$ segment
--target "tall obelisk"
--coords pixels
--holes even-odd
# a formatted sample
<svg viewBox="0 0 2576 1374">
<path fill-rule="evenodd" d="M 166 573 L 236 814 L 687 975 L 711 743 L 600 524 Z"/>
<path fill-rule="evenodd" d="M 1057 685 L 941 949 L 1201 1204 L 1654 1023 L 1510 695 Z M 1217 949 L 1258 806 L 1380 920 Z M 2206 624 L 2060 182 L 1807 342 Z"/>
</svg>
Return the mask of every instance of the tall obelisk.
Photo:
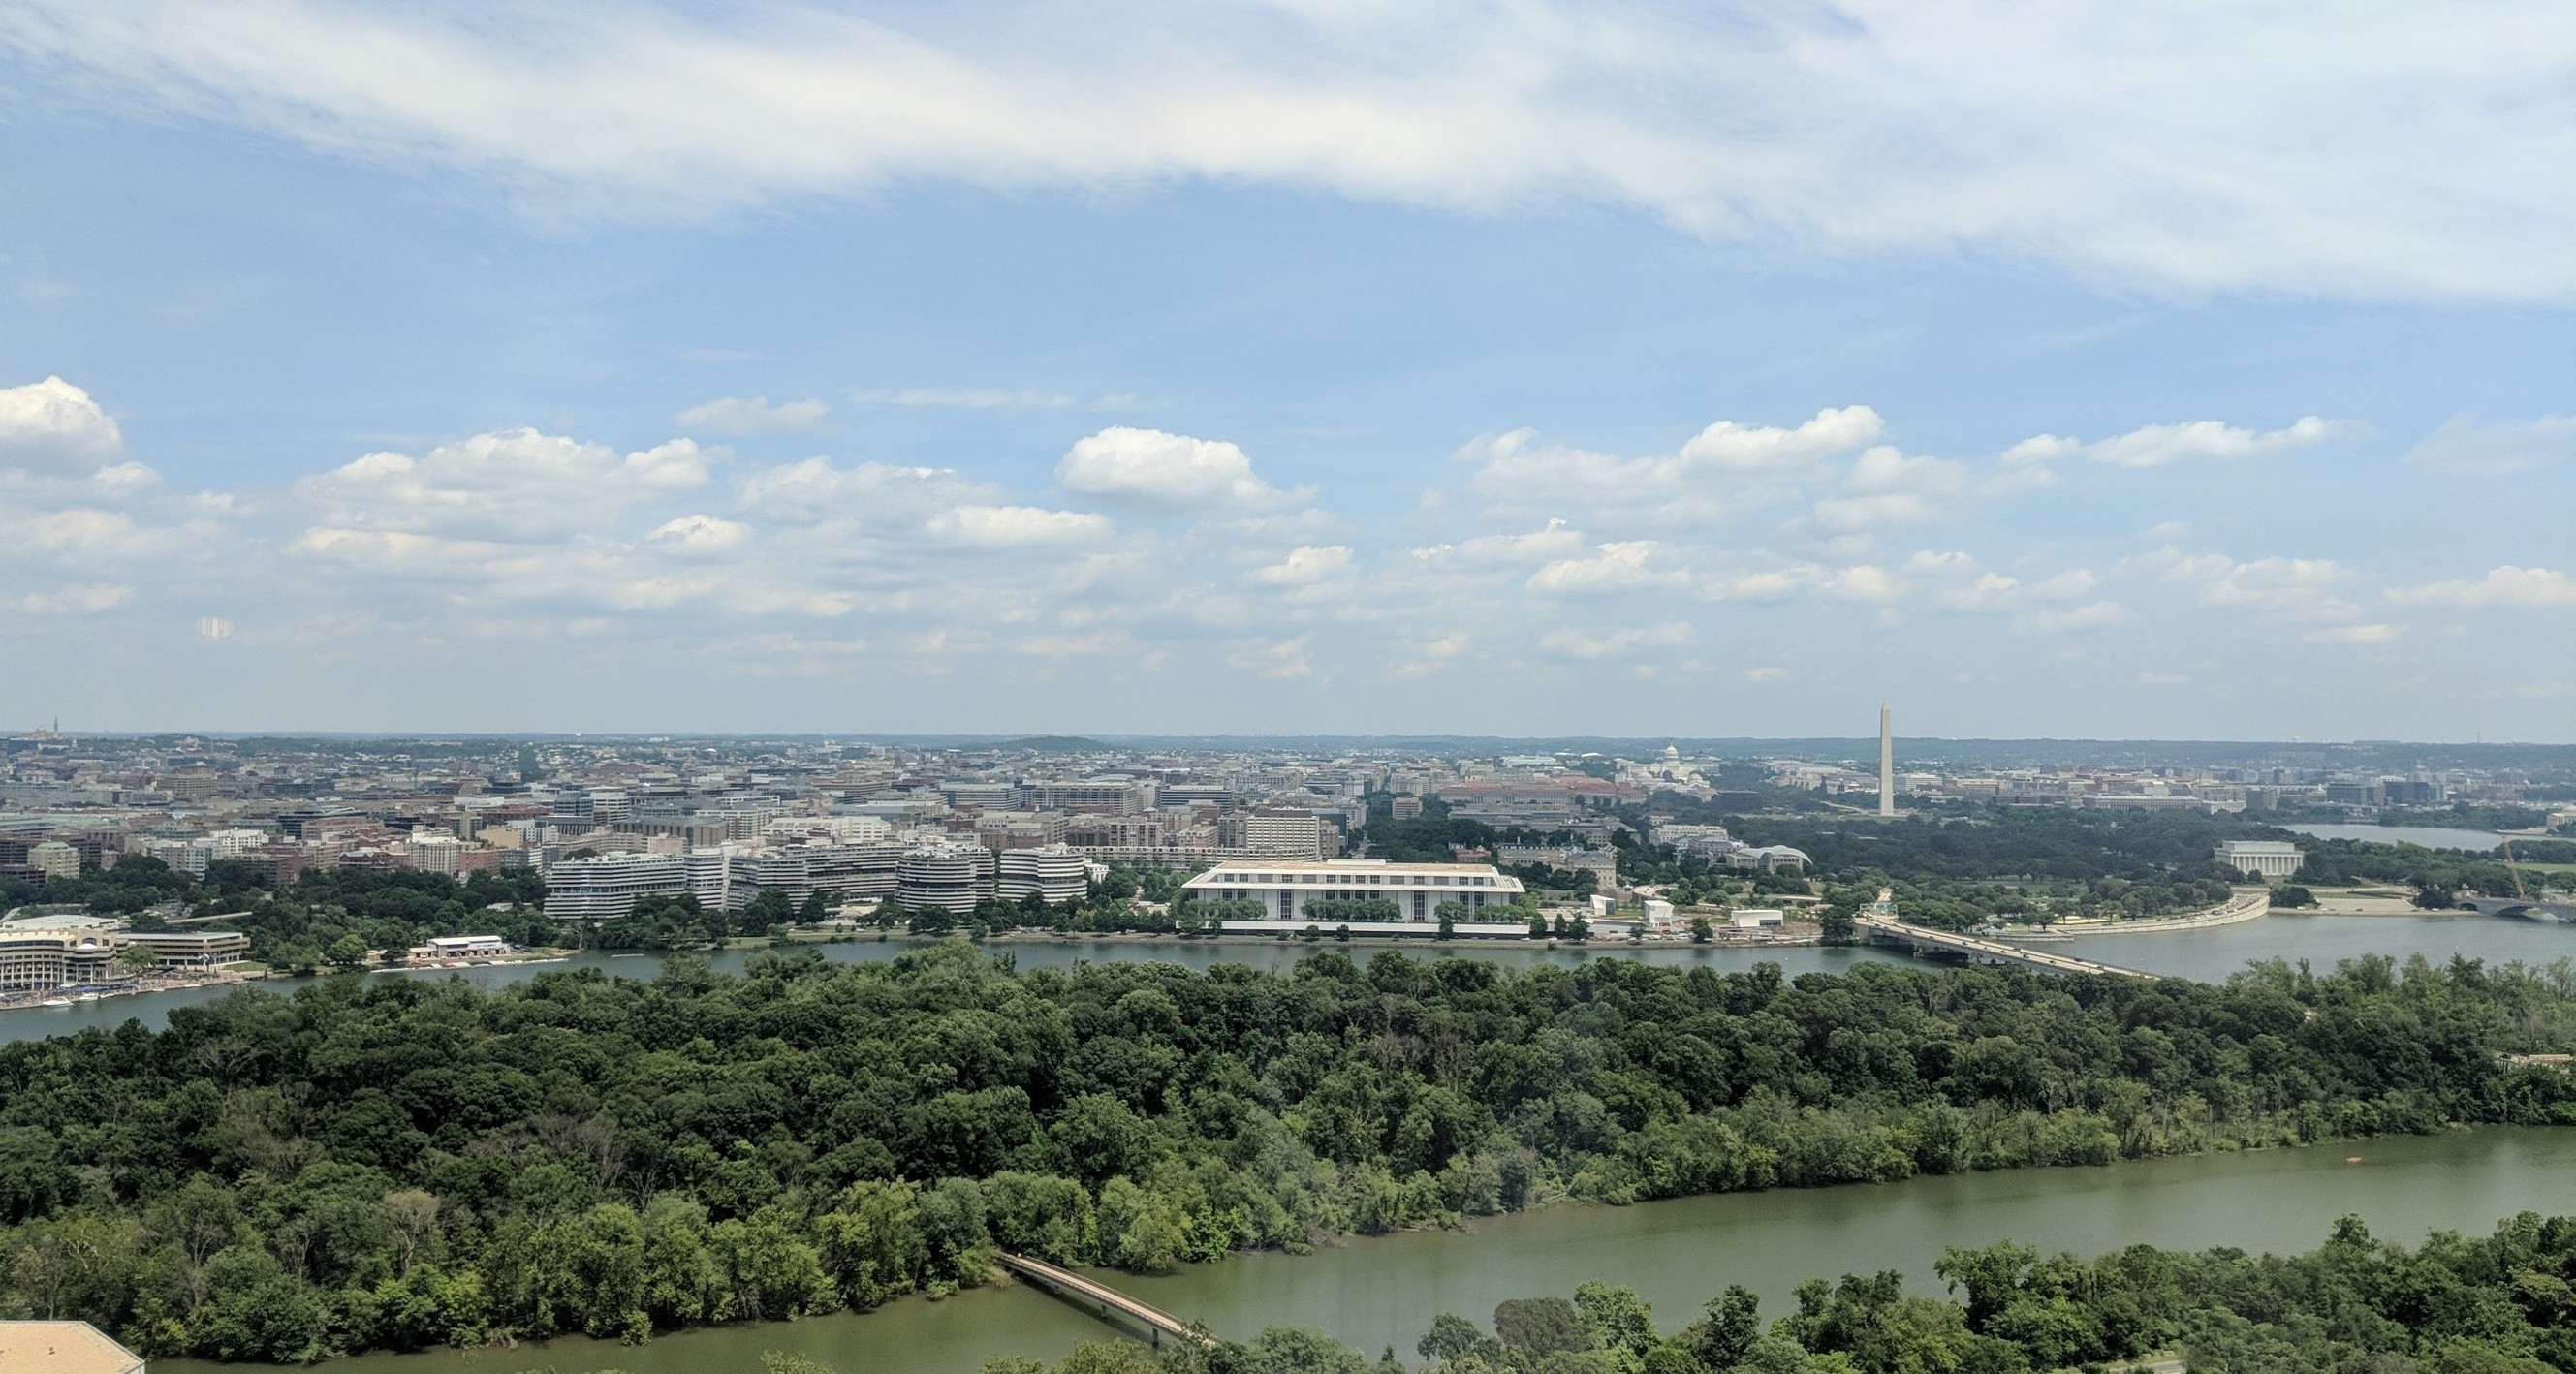
<svg viewBox="0 0 2576 1374">
<path fill-rule="evenodd" d="M 1879 772 L 1879 814 L 1884 817 L 1895 816 L 1895 795 L 1892 742 L 1892 718 L 1889 706 L 1883 702 L 1881 713 Z"/>
</svg>

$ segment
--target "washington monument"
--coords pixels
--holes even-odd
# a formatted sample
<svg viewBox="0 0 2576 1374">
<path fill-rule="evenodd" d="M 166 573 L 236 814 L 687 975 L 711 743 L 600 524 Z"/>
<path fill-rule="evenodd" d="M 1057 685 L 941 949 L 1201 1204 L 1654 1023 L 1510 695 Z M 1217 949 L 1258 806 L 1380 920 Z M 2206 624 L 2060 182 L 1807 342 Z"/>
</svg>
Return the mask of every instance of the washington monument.
<svg viewBox="0 0 2576 1374">
<path fill-rule="evenodd" d="M 1892 743 L 1892 718 L 1889 706 L 1883 702 L 1881 711 L 1879 765 L 1879 793 L 1878 814 L 1884 817 L 1895 816 L 1895 794 Z"/>
</svg>

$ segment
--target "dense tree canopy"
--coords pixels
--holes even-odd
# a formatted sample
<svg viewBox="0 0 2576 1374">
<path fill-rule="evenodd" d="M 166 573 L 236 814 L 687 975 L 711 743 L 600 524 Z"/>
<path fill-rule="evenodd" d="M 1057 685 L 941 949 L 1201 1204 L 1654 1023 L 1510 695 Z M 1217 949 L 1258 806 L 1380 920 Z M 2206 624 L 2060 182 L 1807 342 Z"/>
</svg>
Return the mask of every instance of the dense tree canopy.
<svg viewBox="0 0 2576 1374">
<path fill-rule="evenodd" d="M 569 969 L 488 994 L 459 981 L 331 979 L 286 998 L 249 990 L 169 1021 L 0 1048 L 0 1308 L 91 1319 L 151 1350 L 266 1359 L 574 1330 L 633 1336 L 693 1323 L 785 1315 L 981 1281 L 991 1248 L 1146 1269 L 1579 1197 L 1604 1201 L 2145 1155 L 2472 1122 L 2576 1122 L 2576 1079 L 2499 1057 L 2576 1045 L 2576 965 L 2538 971 L 2364 961 L 2327 975 L 2271 964 L 2219 986 L 1868 965 L 1842 976 L 1665 969 L 1622 960 L 1512 973 L 1472 960 L 1316 954 L 1288 975 L 1124 962 L 1020 973 L 957 942 L 870 965 L 764 953 L 738 978 L 677 957 L 649 984 Z"/>
</svg>

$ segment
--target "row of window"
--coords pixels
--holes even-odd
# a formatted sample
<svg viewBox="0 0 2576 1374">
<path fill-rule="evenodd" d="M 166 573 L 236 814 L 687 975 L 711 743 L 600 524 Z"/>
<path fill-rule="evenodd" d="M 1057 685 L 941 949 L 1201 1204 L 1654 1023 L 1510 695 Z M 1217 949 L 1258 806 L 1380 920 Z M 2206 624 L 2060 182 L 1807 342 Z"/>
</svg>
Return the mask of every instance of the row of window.
<svg viewBox="0 0 2576 1374">
<path fill-rule="evenodd" d="M 1217 881 L 1261 884 L 1379 886 L 1407 886 L 1407 875 L 1391 875 L 1348 873 L 1298 874 L 1250 874 L 1218 873 L 1209 875 Z M 1459 886 L 1492 887 L 1497 885 L 1497 878 L 1480 875 L 1418 875 L 1410 875 L 1410 886 Z"/>
</svg>

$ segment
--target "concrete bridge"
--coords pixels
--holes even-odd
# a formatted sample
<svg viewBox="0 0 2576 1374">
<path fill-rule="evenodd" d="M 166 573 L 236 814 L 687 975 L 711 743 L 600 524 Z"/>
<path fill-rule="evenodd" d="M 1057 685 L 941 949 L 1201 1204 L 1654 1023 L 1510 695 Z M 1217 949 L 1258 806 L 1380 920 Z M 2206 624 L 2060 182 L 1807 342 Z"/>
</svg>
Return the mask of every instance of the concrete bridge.
<svg viewBox="0 0 2576 1374">
<path fill-rule="evenodd" d="M 995 1257 L 1004 1268 L 1055 1293 L 1078 1306 L 1087 1308 L 1105 1322 L 1124 1322 L 1142 1331 L 1158 1350 L 1166 1336 L 1213 1348 L 1218 1341 L 1160 1310 L 1068 1270 L 1046 1262 L 1001 1252 Z"/>
<path fill-rule="evenodd" d="M 1935 953 L 1959 956 L 1972 962 L 2008 964 L 2042 971 L 2090 974 L 2156 980 L 2158 975 L 2078 957 L 1914 925 L 1897 919 L 1883 901 L 1880 907 L 1855 918 L 1854 923 L 1873 943 L 1906 947 L 1918 953 Z"/>
<path fill-rule="evenodd" d="M 2576 924 L 2576 902 L 2472 896 L 2458 898 L 2457 906 L 2484 914 L 2551 923 Z"/>
</svg>

